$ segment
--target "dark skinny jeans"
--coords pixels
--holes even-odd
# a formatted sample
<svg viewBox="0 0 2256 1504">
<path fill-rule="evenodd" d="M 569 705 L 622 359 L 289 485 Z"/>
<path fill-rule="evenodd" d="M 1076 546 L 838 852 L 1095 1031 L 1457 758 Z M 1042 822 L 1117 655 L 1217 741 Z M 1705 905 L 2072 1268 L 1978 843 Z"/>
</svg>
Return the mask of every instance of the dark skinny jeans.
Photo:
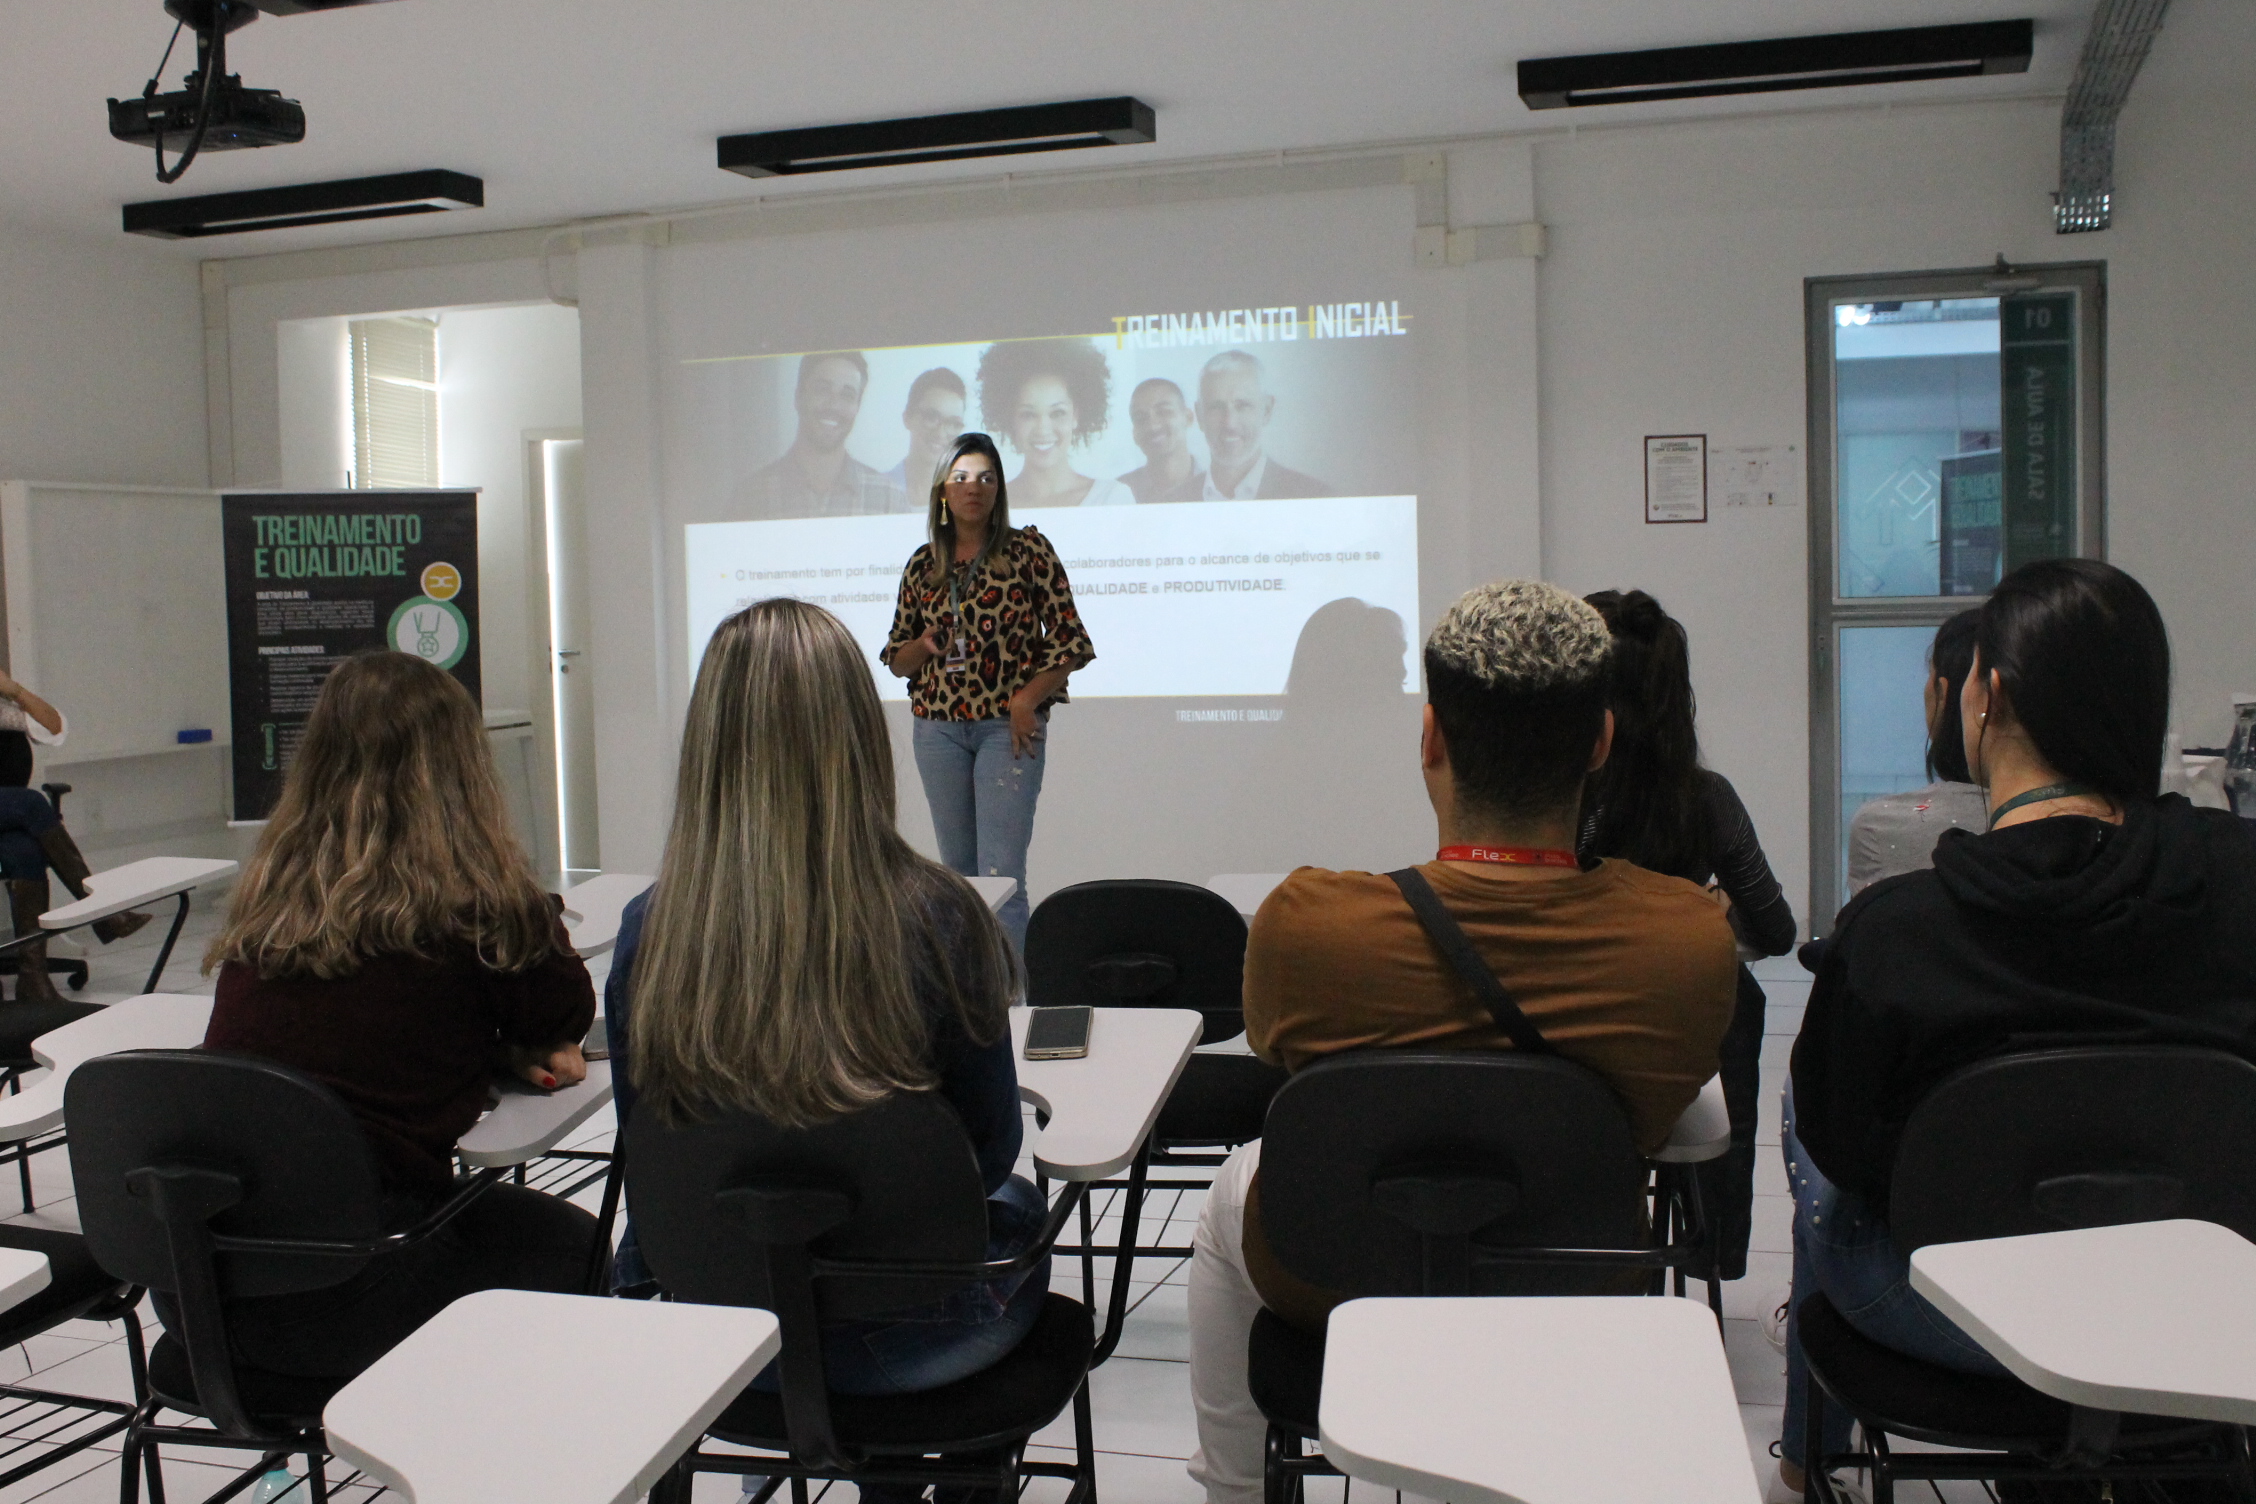
<svg viewBox="0 0 2256 1504">
<path fill-rule="evenodd" d="M 25 787 L 0 786 L 0 876 L 9 881 L 37 881 L 47 876 L 47 859 L 39 839 L 62 822 L 45 794 Z"/>
</svg>

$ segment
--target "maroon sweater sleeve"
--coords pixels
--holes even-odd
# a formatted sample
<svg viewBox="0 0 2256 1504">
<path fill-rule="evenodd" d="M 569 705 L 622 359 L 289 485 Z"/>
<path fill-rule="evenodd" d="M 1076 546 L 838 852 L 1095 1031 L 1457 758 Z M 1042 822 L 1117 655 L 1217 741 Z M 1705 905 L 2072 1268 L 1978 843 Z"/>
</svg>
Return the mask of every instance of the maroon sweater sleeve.
<svg viewBox="0 0 2256 1504">
<path fill-rule="evenodd" d="M 265 977 L 233 961 L 222 968 L 204 1047 L 268 1058 L 313 1077 L 337 1092 L 369 1136 L 386 1188 L 428 1198 L 443 1195 L 452 1181 L 452 1148 L 484 1110 L 499 1045 L 541 1048 L 582 1039 L 592 1022 L 596 1002 L 587 970 L 558 927 L 560 951 L 522 974 L 497 973 L 463 950 L 432 961 L 398 954 L 371 957 L 345 978 Z"/>
</svg>

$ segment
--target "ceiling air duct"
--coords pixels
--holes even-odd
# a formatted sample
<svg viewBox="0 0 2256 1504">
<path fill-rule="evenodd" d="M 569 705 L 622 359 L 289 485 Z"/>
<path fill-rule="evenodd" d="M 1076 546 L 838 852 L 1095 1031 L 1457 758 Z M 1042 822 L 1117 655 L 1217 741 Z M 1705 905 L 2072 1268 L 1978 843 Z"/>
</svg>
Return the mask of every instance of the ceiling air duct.
<svg viewBox="0 0 2256 1504">
<path fill-rule="evenodd" d="M 2064 105 L 2061 124 L 2059 190 L 2054 194 L 2056 234 L 2102 231 L 2110 225 L 2115 125 L 2162 22 L 2170 0 L 2100 0 Z"/>
</svg>

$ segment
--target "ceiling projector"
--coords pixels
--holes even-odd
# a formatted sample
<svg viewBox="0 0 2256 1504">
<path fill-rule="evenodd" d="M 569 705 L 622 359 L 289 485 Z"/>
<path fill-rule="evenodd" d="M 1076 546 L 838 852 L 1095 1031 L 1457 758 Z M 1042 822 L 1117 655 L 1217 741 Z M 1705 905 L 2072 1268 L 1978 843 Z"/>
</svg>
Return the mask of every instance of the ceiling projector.
<svg viewBox="0 0 2256 1504">
<path fill-rule="evenodd" d="M 299 143 L 305 138 L 306 122 L 302 107 L 276 90 L 244 88 L 240 76 L 226 72 L 226 37 L 264 13 L 285 15 L 344 8 L 380 0 L 165 0 L 164 9 L 177 20 L 173 42 L 184 28 L 195 32 L 197 64 L 177 91 L 159 92 L 161 77 L 172 50 L 171 44 L 139 97 L 108 100 L 110 133 L 117 139 L 155 150 L 159 181 L 174 183 L 201 151 L 242 149 Z M 169 170 L 163 161 L 168 150 L 179 158 Z"/>
</svg>

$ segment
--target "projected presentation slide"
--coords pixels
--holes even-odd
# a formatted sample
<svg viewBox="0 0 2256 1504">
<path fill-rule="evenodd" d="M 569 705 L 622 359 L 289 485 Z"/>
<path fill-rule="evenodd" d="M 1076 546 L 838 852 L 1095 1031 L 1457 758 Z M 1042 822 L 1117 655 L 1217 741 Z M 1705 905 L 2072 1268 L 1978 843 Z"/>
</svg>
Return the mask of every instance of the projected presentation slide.
<svg viewBox="0 0 2256 1504">
<path fill-rule="evenodd" d="M 716 624 L 746 602 L 791 594 L 832 609 L 874 656 L 887 637 L 903 565 L 926 536 L 936 466 L 960 431 L 982 428 L 1003 450 L 1011 523 L 1039 528 L 1060 554 L 1099 657 L 1072 681 L 1075 696 L 1270 696 L 1283 692 L 1304 632 L 1327 604 L 1355 600 L 1403 623 L 1404 688 L 1416 690 L 1417 552 L 1416 452 L 1408 316 L 1395 301 L 1118 317 L 1109 334 L 693 362 L 714 427 L 703 471 L 717 487 L 684 528 L 688 644 L 693 662 Z M 905 699 L 906 684 L 880 672 L 881 693 Z"/>
</svg>

